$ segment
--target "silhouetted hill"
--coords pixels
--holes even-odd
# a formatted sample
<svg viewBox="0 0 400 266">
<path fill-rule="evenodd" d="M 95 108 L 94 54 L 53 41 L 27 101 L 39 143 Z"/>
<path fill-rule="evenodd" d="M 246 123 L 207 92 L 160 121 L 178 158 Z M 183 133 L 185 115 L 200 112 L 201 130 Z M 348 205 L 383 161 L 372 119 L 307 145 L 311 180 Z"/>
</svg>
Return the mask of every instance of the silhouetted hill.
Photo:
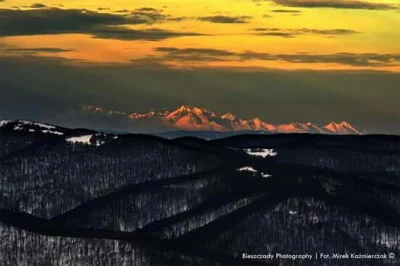
<svg viewBox="0 0 400 266">
<path fill-rule="evenodd" d="M 380 135 L 344 136 L 301 134 L 244 135 L 209 141 L 201 138 L 187 137 L 172 139 L 140 134 L 109 134 L 82 129 L 73 129 L 49 128 L 45 125 L 34 125 L 36 132 L 31 132 L 30 124 L 23 130 L 0 129 L 1 156 L 0 161 L 0 257 L 3 265 L 65 266 L 88 265 L 288 265 L 397 265 L 398 260 L 388 259 L 362 260 L 326 260 L 321 264 L 321 260 L 261 259 L 244 259 L 241 254 L 309 254 L 322 253 L 400 254 L 400 137 Z"/>
</svg>

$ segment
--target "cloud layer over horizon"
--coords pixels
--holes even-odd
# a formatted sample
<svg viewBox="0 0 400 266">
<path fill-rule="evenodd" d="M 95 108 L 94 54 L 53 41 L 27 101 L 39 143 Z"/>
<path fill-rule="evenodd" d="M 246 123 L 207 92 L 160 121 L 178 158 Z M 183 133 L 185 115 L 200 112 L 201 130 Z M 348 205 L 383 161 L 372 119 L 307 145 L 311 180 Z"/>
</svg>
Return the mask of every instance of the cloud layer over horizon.
<svg viewBox="0 0 400 266">
<path fill-rule="evenodd" d="M 205 107 L 218 112 L 232 112 L 244 117 L 259 117 L 270 123 L 348 121 L 371 132 L 399 132 L 400 110 L 398 106 L 400 75 L 400 35 L 395 25 L 400 25 L 400 0 L 216 0 L 210 1 L 162 0 L 143 3 L 127 0 L 62 1 L 52 0 L 33 1 L 25 0 L 0 1 L 0 45 L 2 76 L 0 116 L 8 118 L 30 118 L 36 120 L 48 120 L 90 127 L 92 122 L 82 117 L 71 117 L 71 113 L 85 105 L 95 105 L 114 110 L 143 112 L 152 109 L 175 108 L 183 104 Z M 102 127 L 116 127 L 118 122 L 102 121 Z"/>
</svg>

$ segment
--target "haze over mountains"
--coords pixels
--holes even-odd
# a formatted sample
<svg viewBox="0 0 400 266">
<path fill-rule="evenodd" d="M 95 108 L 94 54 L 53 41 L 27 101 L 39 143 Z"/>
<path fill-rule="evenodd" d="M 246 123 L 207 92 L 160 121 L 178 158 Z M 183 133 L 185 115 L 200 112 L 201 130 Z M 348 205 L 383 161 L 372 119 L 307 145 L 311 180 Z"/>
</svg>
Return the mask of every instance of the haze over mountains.
<svg viewBox="0 0 400 266">
<path fill-rule="evenodd" d="M 105 110 L 101 108 L 93 106 L 85 106 L 82 110 L 83 113 L 90 116 L 102 116 L 111 119 L 128 119 L 133 131 L 146 132 L 146 129 L 150 129 L 155 132 L 175 131 L 179 130 L 188 131 L 215 131 L 219 132 L 256 131 L 262 131 L 266 133 L 309 133 L 332 134 L 361 134 L 361 131 L 357 129 L 348 122 L 331 122 L 325 125 L 318 125 L 311 122 L 303 123 L 295 122 L 287 124 L 272 124 L 262 120 L 257 117 L 249 119 L 244 119 L 231 113 L 219 114 L 204 108 L 183 105 L 175 110 L 169 111 L 152 111 L 145 113 L 129 113 Z"/>
</svg>

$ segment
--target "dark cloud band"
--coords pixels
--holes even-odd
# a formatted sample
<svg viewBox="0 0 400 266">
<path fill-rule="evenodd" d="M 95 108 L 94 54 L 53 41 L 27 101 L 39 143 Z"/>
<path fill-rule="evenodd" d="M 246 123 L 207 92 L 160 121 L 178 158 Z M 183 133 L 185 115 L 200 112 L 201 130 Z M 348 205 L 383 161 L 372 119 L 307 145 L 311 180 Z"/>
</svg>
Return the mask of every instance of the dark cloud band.
<svg viewBox="0 0 400 266">
<path fill-rule="evenodd" d="M 48 8 L 46 9 L 14 10 L 8 9 L 0 9 L 1 25 L 1 32 L 2 36 L 17 36 L 32 35 L 55 34 L 78 33 L 88 34 L 98 38 L 103 38 L 127 40 L 160 40 L 168 38 L 183 36 L 196 36 L 202 35 L 194 32 L 177 32 L 160 29 L 136 30 L 125 27 L 125 25 L 151 24 L 160 21 L 168 18 L 157 11 L 146 9 L 135 10 L 128 15 L 122 15 L 84 10 L 76 9 L 68 9 Z"/>
</svg>

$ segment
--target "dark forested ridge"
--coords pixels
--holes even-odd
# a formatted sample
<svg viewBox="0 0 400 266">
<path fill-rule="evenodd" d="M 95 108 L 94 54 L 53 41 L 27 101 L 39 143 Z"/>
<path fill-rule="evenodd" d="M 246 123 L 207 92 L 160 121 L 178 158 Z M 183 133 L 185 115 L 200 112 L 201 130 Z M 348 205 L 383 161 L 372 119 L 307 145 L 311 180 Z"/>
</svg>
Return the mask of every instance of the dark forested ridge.
<svg viewBox="0 0 400 266">
<path fill-rule="evenodd" d="M 399 265 L 399 259 L 316 259 L 315 254 L 390 254 L 400 257 L 400 137 L 379 135 L 349 136 L 335 136 L 304 134 L 266 135 L 244 135 L 209 141 L 193 137 L 166 139 L 154 136 L 127 134 L 107 134 L 85 129 L 69 129 L 27 121 L 11 122 L 0 128 L 0 264 L 6 266 L 25 265 L 48 266 L 169 265 Z M 245 259 L 243 254 L 312 254 L 314 259 Z"/>
</svg>

